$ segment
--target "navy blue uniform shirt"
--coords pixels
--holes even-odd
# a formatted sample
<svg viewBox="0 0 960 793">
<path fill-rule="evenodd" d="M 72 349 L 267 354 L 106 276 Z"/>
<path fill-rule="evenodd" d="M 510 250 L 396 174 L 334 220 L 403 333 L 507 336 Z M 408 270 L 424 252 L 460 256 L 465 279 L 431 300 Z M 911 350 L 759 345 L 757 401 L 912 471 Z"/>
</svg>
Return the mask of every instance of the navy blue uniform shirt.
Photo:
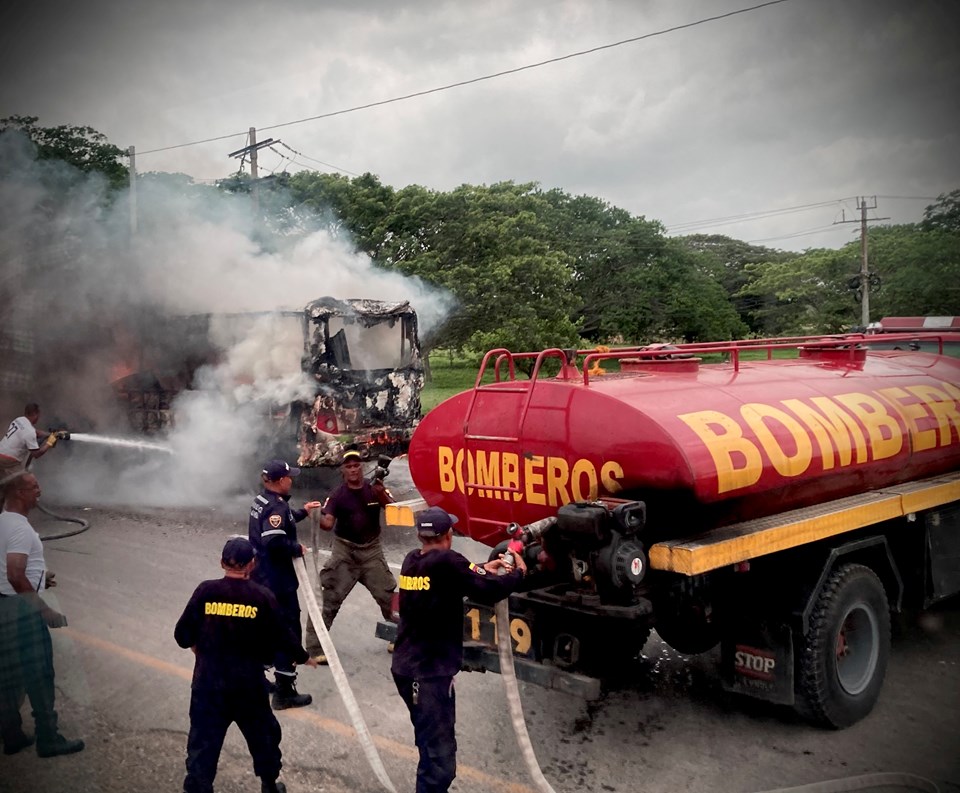
<svg viewBox="0 0 960 793">
<path fill-rule="evenodd" d="M 265 686 L 264 666 L 272 663 L 276 649 L 284 648 L 297 663 L 305 663 L 308 657 L 299 640 L 282 622 L 275 597 L 268 589 L 249 580 L 225 577 L 220 579 L 204 581 L 197 587 L 175 627 L 174 635 L 178 645 L 184 648 L 196 647 L 193 687 L 233 689 L 250 687 L 261 688 Z"/>
<path fill-rule="evenodd" d="M 492 604 L 519 588 L 523 575 L 519 569 L 502 576 L 488 573 L 479 565 L 472 564 L 462 555 L 452 550 L 435 549 L 424 553 L 419 550 L 411 551 L 403 560 L 399 582 L 399 624 L 392 664 L 392 673 L 416 679 L 435 677 L 452 677 L 461 669 L 463 654 L 463 598 L 467 596 L 481 603 Z"/>
<path fill-rule="evenodd" d="M 288 503 L 290 496 L 283 496 L 266 490 L 257 496 L 251 508 L 249 520 L 249 539 L 257 554 L 257 563 L 252 576 L 254 580 L 266 586 L 274 592 L 289 592 L 297 590 L 298 583 L 292 560 L 302 555 L 295 525 L 307 515 L 306 509 L 292 509 Z"/>
</svg>

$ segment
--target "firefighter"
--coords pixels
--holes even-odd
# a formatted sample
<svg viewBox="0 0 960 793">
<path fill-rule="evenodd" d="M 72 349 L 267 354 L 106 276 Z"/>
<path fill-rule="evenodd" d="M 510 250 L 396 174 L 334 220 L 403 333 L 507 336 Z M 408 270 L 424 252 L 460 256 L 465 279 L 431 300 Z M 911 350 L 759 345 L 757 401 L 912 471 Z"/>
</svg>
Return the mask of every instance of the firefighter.
<svg viewBox="0 0 960 793">
<path fill-rule="evenodd" d="M 434 506 L 419 513 L 415 521 L 422 548 L 409 552 L 402 563 L 399 585 L 400 617 L 392 668 L 396 686 L 409 711 L 420 756 L 416 788 L 417 793 L 445 793 L 456 776 L 456 753 L 454 677 L 461 667 L 463 655 L 463 598 L 467 596 L 482 603 L 493 604 L 518 588 L 527 569 L 519 553 L 515 558 L 515 568 L 505 564 L 502 558 L 481 565 L 473 564 L 452 549 L 452 527 L 457 518 Z M 497 575 L 501 568 L 508 572 L 504 575 Z"/>
<path fill-rule="evenodd" d="M 13 420 L 0 442 L 0 485 L 28 467 L 29 463 L 43 455 L 56 444 L 58 437 L 56 432 L 46 432 L 35 428 L 40 415 L 39 404 L 31 402 L 25 406 L 23 415 Z"/>
<path fill-rule="evenodd" d="M 282 460 L 271 460 L 262 470 L 263 491 L 256 498 L 250 510 L 249 523 L 249 539 L 257 553 L 259 562 L 253 573 L 254 580 L 270 589 L 277 599 L 281 613 L 290 630 L 299 638 L 301 634 L 300 609 L 297 593 L 298 581 L 293 565 L 293 559 L 304 556 L 306 549 L 298 540 L 296 524 L 321 505 L 318 501 L 307 502 L 302 509 L 293 509 L 288 505 L 293 478 L 301 471 Z M 286 649 L 279 649 L 273 661 L 275 676 L 275 687 L 271 705 L 278 710 L 309 705 L 312 701 L 311 695 L 298 693 L 295 686 L 296 676 L 292 657 Z"/>
<path fill-rule="evenodd" d="M 320 526 L 325 530 L 335 530 L 332 551 L 320 573 L 323 618 L 326 628 L 330 628 L 343 602 L 358 582 L 369 591 L 379 606 L 384 619 L 393 621 L 393 597 L 397 584 L 386 562 L 381 542 L 381 512 L 386 505 L 394 500 L 383 482 L 384 473 L 368 481 L 364 478 L 359 451 L 352 449 L 344 452 L 341 463 L 342 483 L 325 501 L 321 511 Z M 312 623 L 308 619 L 306 642 L 307 651 L 322 664 L 327 663 Z"/>
<path fill-rule="evenodd" d="M 296 634 L 291 631 L 272 592 L 249 579 L 257 561 L 253 546 L 246 538 L 234 537 L 225 542 L 221 556 L 222 578 L 202 582 L 194 592 L 176 625 L 174 635 L 179 646 L 192 649 L 196 656 L 192 686 L 184 793 L 212 793 L 220 753 L 227 729 L 234 721 L 243 735 L 252 755 L 255 774 L 261 778 L 261 793 L 285 793 L 285 786 L 277 780 L 282 766 L 280 746 L 281 728 L 270 707 L 262 663 L 271 661 L 274 650 L 280 649 L 299 663 L 311 663 Z"/>
</svg>

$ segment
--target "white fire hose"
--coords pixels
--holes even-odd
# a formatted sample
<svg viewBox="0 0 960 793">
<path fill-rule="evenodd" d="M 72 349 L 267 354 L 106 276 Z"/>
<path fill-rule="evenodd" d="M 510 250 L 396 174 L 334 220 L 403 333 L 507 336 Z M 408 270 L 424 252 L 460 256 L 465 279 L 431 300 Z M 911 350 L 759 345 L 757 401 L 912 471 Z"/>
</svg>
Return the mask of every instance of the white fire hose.
<svg viewBox="0 0 960 793">
<path fill-rule="evenodd" d="M 507 598 L 497 602 L 495 607 L 500 674 L 503 679 L 512 723 L 523 758 L 535 786 L 540 793 L 555 793 L 539 767 L 525 723 L 515 671 L 511 637 L 509 629 L 510 620 Z M 770 790 L 762 793 L 847 793 L 851 791 L 873 790 L 891 788 L 922 791 L 926 793 L 940 793 L 937 785 L 929 779 L 908 773 L 884 772 L 831 780 L 793 787 Z"/>
<path fill-rule="evenodd" d="M 391 793 L 396 793 L 396 789 L 388 775 L 348 681 L 332 640 L 323 620 L 321 611 L 309 579 L 305 563 L 302 557 L 293 560 L 301 592 L 304 596 L 307 608 L 340 695 L 347 709 L 365 755 L 371 767 L 381 784 Z"/>
</svg>

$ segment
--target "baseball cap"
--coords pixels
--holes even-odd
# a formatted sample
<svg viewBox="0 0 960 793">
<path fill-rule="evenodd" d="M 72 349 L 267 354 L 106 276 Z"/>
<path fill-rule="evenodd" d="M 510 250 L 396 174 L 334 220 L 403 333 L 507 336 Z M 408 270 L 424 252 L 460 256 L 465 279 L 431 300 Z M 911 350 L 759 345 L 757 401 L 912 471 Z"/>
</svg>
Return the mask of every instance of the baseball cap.
<svg viewBox="0 0 960 793">
<path fill-rule="evenodd" d="M 447 533 L 458 521 L 457 517 L 438 507 L 430 507 L 418 513 L 415 520 L 418 536 L 426 538 L 439 537 Z"/>
<path fill-rule="evenodd" d="M 341 465 L 354 460 L 359 461 L 361 460 L 361 455 L 359 451 L 354 449 L 352 449 L 344 452 L 341 459 Z"/>
<path fill-rule="evenodd" d="M 268 462 L 262 470 L 262 474 L 270 481 L 276 481 L 286 476 L 295 477 L 300 473 L 300 469 L 296 467 L 291 467 L 287 462 L 277 459 Z"/>
<path fill-rule="evenodd" d="M 248 539 L 241 537 L 232 537 L 224 545 L 221 557 L 221 561 L 231 567 L 243 567 L 249 563 L 255 556 L 255 551 L 253 546 Z"/>
</svg>

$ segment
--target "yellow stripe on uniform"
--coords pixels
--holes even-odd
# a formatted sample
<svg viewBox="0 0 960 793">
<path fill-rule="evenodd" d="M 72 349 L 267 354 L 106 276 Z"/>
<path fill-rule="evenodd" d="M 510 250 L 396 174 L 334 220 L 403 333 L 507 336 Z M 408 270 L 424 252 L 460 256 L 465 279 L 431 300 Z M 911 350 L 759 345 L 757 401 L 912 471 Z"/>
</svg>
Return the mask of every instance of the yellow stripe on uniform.
<svg viewBox="0 0 960 793">
<path fill-rule="evenodd" d="M 685 540 L 673 540 L 655 544 L 650 548 L 649 559 L 651 568 L 693 576 L 725 566 L 795 547 L 877 523 L 960 500 L 960 472 L 894 486 L 809 507 L 715 529 Z"/>
</svg>

